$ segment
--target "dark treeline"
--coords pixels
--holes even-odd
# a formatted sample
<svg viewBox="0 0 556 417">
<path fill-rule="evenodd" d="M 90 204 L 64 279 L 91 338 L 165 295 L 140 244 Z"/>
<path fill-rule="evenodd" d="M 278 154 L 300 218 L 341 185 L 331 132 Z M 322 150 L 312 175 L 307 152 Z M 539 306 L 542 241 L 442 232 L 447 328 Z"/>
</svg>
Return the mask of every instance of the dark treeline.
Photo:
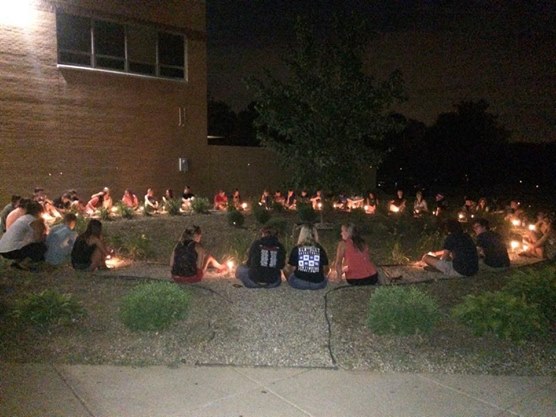
<svg viewBox="0 0 556 417">
<path fill-rule="evenodd" d="M 436 190 L 455 188 L 463 192 L 491 195 L 511 192 L 515 194 L 534 194 L 552 192 L 556 186 L 556 142 L 544 143 L 533 143 L 511 142 L 511 132 L 499 123 L 496 115 L 488 111 L 489 104 L 483 100 L 475 102 L 462 102 L 454 106 L 453 111 L 440 114 L 434 124 L 430 126 L 399 114 L 392 115 L 403 129 L 388 134 L 382 143 L 387 153 L 378 171 L 379 184 L 389 191 L 397 187 L 405 188 L 409 192 L 417 188 Z M 208 144 L 242 146 L 261 146 L 252 122 L 258 117 L 253 102 L 246 109 L 236 113 L 225 103 L 209 99 L 208 127 L 210 139 Z"/>
</svg>

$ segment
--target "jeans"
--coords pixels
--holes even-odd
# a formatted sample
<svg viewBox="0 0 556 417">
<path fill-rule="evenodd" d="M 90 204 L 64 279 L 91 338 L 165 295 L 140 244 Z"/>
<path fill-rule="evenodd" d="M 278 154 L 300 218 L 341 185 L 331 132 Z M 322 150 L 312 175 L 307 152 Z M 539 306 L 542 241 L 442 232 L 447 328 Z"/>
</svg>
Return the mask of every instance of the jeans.
<svg viewBox="0 0 556 417">
<path fill-rule="evenodd" d="M 294 275 L 296 273 L 292 273 L 288 278 L 288 282 L 291 287 L 296 289 L 305 290 L 316 290 L 325 288 L 327 285 L 327 281 L 326 277 L 322 282 L 312 282 L 300 279 Z"/>
<path fill-rule="evenodd" d="M 239 265 L 236 270 L 236 278 L 241 281 L 246 288 L 273 288 L 277 287 L 281 284 L 281 280 L 277 280 L 276 282 L 272 282 L 265 285 L 262 285 L 252 280 L 249 276 L 249 267 L 245 265 Z"/>
</svg>

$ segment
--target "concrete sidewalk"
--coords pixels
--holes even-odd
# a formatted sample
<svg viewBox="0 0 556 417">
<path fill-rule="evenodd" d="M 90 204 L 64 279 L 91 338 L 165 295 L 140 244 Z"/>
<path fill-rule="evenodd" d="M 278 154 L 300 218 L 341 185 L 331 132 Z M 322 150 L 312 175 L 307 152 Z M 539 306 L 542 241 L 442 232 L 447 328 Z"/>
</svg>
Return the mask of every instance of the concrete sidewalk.
<svg viewBox="0 0 556 417">
<path fill-rule="evenodd" d="M 125 417 L 217 416 L 222 417 L 295 417 L 300 416 L 337 417 L 420 417 L 513 416 L 552 417 L 556 416 L 556 384 L 554 378 L 475 375 L 405 374 L 383 374 L 372 372 L 295 368 L 189 367 L 170 368 L 161 366 L 140 368 L 110 366 L 23 364 L 0 363 L 0 417 L 20 416 Z"/>
</svg>

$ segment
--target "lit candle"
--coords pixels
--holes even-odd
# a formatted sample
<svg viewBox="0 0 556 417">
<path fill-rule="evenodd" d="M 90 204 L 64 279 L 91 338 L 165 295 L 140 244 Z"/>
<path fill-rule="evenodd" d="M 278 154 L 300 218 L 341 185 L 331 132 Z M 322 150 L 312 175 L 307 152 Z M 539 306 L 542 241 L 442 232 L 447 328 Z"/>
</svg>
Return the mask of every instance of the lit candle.
<svg viewBox="0 0 556 417">
<path fill-rule="evenodd" d="M 512 219 L 511 222 L 513 226 L 517 227 L 521 225 L 521 221 L 518 219 Z"/>
</svg>

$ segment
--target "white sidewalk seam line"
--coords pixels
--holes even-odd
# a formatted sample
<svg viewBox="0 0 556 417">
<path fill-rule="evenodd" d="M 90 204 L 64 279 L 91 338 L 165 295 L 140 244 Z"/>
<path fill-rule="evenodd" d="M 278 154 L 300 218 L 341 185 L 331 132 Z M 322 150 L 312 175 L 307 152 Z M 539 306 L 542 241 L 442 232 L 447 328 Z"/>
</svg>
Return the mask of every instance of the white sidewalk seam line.
<svg viewBox="0 0 556 417">
<path fill-rule="evenodd" d="M 86 411 L 91 417 L 96 417 L 87 404 L 84 399 L 81 398 L 73 387 L 69 382 L 64 376 L 60 370 L 58 369 L 54 363 L 49 363 L 52 368 L 63 382 L 70 390 L 74 396 L 83 407 Z"/>
<path fill-rule="evenodd" d="M 551 381 L 538 387 L 538 389 L 530 393 L 530 395 L 525 396 L 516 401 L 509 406 L 509 408 L 511 408 L 528 399 L 529 398 L 534 397 L 537 393 L 550 386 L 553 382 L 554 381 Z M 521 417 L 523 415 L 519 414 L 517 414 Z M 508 410 L 503 410 L 506 411 L 510 411 Z"/>
<path fill-rule="evenodd" d="M 495 408 L 503 412 L 507 412 L 518 417 L 522 417 L 521 414 L 518 414 L 512 411 L 507 408 L 503 408 L 498 405 L 477 397 L 473 396 L 466 392 L 461 390 L 439 382 L 435 380 L 425 376 L 421 374 L 415 374 L 419 377 L 426 380 L 434 383 L 442 387 L 458 393 L 467 397 L 475 400 Z"/>
<path fill-rule="evenodd" d="M 296 368 L 296 370 L 299 369 L 299 372 L 289 376 L 277 379 L 272 382 L 277 382 L 284 381 L 291 378 L 299 376 L 313 370 L 310 368 Z M 245 374 L 240 371 L 241 368 L 233 368 L 234 371 L 238 373 L 242 376 L 246 378 L 259 385 L 263 386 L 265 385 L 253 377 L 250 376 Z"/>
</svg>

